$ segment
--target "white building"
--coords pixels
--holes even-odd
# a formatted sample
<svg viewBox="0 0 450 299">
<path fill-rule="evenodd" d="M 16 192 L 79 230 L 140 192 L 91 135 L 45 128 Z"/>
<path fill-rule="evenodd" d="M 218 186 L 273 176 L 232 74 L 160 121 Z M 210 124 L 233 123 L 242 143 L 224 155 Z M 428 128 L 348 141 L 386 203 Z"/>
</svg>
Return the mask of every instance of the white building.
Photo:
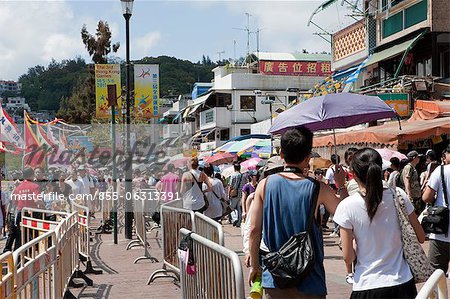
<svg viewBox="0 0 450 299">
<path fill-rule="evenodd" d="M 196 130 L 188 145 L 196 147 L 201 151 L 209 151 L 221 145 L 226 141 L 237 136 L 251 134 L 251 125 L 271 118 L 278 113 L 284 111 L 289 104 L 298 98 L 301 93 L 306 92 L 331 73 L 329 54 L 281 53 L 259 53 L 259 62 L 250 67 L 221 66 L 214 69 L 213 87 L 208 93 L 196 99 L 184 110 L 183 119 L 188 122 L 193 122 Z"/>
<path fill-rule="evenodd" d="M 20 92 L 21 90 L 22 84 L 14 81 L 10 81 L 0 80 L 0 94 L 3 92 Z"/>
<path fill-rule="evenodd" d="M 30 107 L 29 106 L 26 102 L 25 98 L 21 97 L 12 97 L 8 98 L 5 108 L 8 110 L 13 110 L 17 109 L 22 108 L 28 111 L 30 111 Z"/>
</svg>

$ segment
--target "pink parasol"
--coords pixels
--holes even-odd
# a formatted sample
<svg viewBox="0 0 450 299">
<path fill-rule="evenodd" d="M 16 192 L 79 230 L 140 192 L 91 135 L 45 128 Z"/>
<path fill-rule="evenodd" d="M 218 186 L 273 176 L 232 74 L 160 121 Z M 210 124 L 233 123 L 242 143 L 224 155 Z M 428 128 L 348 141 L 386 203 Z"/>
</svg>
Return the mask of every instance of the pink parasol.
<svg viewBox="0 0 450 299">
<path fill-rule="evenodd" d="M 204 157 L 204 161 L 213 165 L 218 165 L 231 162 L 235 159 L 236 155 L 231 153 L 225 152 L 221 153 L 218 153 L 208 157 Z"/>
<path fill-rule="evenodd" d="M 400 160 L 407 159 L 406 155 L 403 154 L 397 151 L 392 150 L 385 148 L 381 148 L 383 149 L 376 149 L 383 159 L 389 161 L 392 157 L 396 157 Z"/>
<path fill-rule="evenodd" d="M 241 167 L 244 167 L 249 170 L 253 170 L 256 169 L 257 165 L 262 159 L 258 158 L 255 157 L 247 160 L 241 163 Z"/>
</svg>

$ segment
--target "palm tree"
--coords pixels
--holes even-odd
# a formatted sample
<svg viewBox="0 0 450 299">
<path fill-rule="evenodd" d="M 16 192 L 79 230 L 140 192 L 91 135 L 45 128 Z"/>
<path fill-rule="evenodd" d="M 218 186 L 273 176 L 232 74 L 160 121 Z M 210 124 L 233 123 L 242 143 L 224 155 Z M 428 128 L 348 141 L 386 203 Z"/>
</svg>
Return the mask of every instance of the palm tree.
<svg viewBox="0 0 450 299">
<path fill-rule="evenodd" d="M 111 32 L 108 23 L 101 20 L 98 22 L 97 29 L 95 35 L 90 34 L 87 30 L 86 25 L 83 25 L 81 32 L 81 36 L 83 43 L 85 46 L 94 63 L 99 64 L 103 64 L 107 63 L 107 56 L 112 50 L 115 54 L 120 47 L 120 43 L 118 42 L 112 45 L 111 44 Z"/>
</svg>

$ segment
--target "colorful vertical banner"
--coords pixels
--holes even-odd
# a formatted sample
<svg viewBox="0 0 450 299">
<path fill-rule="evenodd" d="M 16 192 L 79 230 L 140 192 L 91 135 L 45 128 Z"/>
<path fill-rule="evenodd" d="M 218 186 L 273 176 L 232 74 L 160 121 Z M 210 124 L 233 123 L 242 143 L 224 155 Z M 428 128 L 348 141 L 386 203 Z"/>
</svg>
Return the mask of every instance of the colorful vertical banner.
<svg viewBox="0 0 450 299">
<path fill-rule="evenodd" d="M 146 65 L 134 65 L 134 76 L 135 98 L 135 113 L 137 118 L 152 118 L 159 117 L 159 65 L 144 64 Z"/>
<path fill-rule="evenodd" d="M 95 64 L 95 81 L 96 103 L 96 118 L 111 118 L 111 109 L 108 104 L 107 94 L 108 96 L 107 86 L 111 84 L 116 84 L 116 93 L 119 97 L 121 94 L 121 87 L 120 64 Z M 117 106 L 120 109 L 116 109 L 117 113 L 120 111 L 121 103 L 121 99 L 120 96 L 117 100 Z"/>
</svg>

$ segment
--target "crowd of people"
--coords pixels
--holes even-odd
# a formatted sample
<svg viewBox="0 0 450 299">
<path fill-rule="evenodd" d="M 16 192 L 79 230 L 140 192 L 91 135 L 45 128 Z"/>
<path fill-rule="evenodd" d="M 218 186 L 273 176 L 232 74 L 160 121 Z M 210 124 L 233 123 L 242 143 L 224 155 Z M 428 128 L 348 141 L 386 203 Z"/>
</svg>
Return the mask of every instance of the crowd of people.
<svg viewBox="0 0 450 299">
<path fill-rule="evenodd" d="M 287 131 L 282 137 L 280 155 L 271 158 L 255 170 L 242 174 L 239 163 L 234 163 L 234 172 L 226 181 L 207 164 L 200 168 L 197 158 L 190 159 L 190 170 L 182 174 L 180 191 L 184 208 L 203 213 L 219 222 L 224 218 L 224 206 L 220 204 L 221 199 L 225 200 L 234 212 L 228 215 L 228 222 L 237 227 L 244 225 L 243 234 L 245 263 L 250 269 L 249 283 L 253 283 L 260 275 L 267 298 L 323 298 L 327 293 L 324 264 L 323 233 L 328 227 L 330 220 L 335 224 L 330 236 L 338 238 L 347 272 L 346 282 L 353 286 L 352 298 L 414 298 L 417 293 L 416 285 L 410 267 L 404 257 L 399 222 L 394 201 L 404 202 L 409 221 L 420 244 L 429 239 L 429 262 L 433 268 L 448 272 L 450 241 L 448 234 L 426 234 L 419 221 L 428 206 L 448 206 L 444 199 L 443 179 L 447 185 L 450 181 L 450 146 L 447 147 L 439 161 L 435 152 L 430 150 L 423 156 L 416 151 L 410 151 L 404 161 L 393 157 L 388 165 L 384 164 L 380 154 L 372 148 L 349 148 L 344 154 L 344 165 L 337 154 L 330 155 L 331 165 L 328 169 L 311 169 L 310 160 L 313 134 L 308 130 L 301 128 Z M 263 262 L 267 254 L 279 251 L 294 235 L 307 230 L 311 207 L 315 212 L 315 221 L 310 233 L 315 253 L 314 263 L 305 276 L 290 288 L 282 288 Z M 443 178 L 439 175 L 441 167 L 444 174 Z"/>
<path fill-rule="evenodd" d="M 416 151 L 410 151 L 404 160 L 394 157 L 390 159 L 390 164 L 386 166 L 378 152 L 371 148 L 348 148 L 344 155 L 344 164 L 336 153 L 330 156 L 331 166 L 325 169 L 312 169 L 311 160 L 313 134 L 304 128 L 290 129 L 282 135 L 280 154 L 258 164 L 255 170 L 242 172 L 240 162 L 233 163 L 234 172 L 226 178 L 213 165 L 199 161 L 196 157 L 189 159 L 187 167 L 178 169 L 168 162 L 162 170 L 145 172 L 135 171 L 133 179 L 134 189 L 154 189 L 161 201 L 181 199 L 185 209 L 202 213 L 220 223 L 226 221 L 236 227 L 243 225 L 242 232 L 246 266 L 250 268 L 249 282 L 253 283 L 260 276 L 267 298 L 324 298 L 327 293 L 325 277 L 323 234 L 328 231 L 330 237 L 338 238 L 347 273 L 346 282 L 353 286 L 352 298 L 414 298 L 417 293 L 415 282 L 410 268 L 403 255 L 401 232 L 394 204 L 396 200 L 404 201 L 409 221 L 420 244 L 429 239 L 428 259 L 433 268 L 448 272 L 450 241 L 448 234 L 425 234 L 419 220 L 429 206 L 448 206 L 449 190 L 444 186 L 450 186 L 450 144 L 439 159 L 437 153 L 430 149 L 422 156 Z M 4 251 L 15 249 L 20 245 L 20 212 L 25 207 L 64 210 L 70 196 L 94 195 L 99 192 L 106 192 L 112 188 L 112 177 L 102 173 L 91 175 L 85 165 L 76 165 L 69 171 L 55 171 L 47 173 L 41 168 L 25 168 L 14 184 L 2 189 L 2 214 L 0 220 L 0 226 L 8 225 L 8 238 Z M 309 232 L 314 258 L 301 280 L 296 281 L 288 288 L 282 287 L 277 277 L 264 263 L 270 254 L 277 252 L 294 236 L 305 231 Z M 33 200 L 10 202 L 11 194 L 33 194 Z M 92 209 L 98 208 L 98 200 L 90 203 Z M 314 220 L 312 225 L 308 222 L 311 215 Z M 329 224 L 334 222 L 334 227 L 330 229 Z M 123 193 L 123 186 L 117 189 Z"/>
</svg>

